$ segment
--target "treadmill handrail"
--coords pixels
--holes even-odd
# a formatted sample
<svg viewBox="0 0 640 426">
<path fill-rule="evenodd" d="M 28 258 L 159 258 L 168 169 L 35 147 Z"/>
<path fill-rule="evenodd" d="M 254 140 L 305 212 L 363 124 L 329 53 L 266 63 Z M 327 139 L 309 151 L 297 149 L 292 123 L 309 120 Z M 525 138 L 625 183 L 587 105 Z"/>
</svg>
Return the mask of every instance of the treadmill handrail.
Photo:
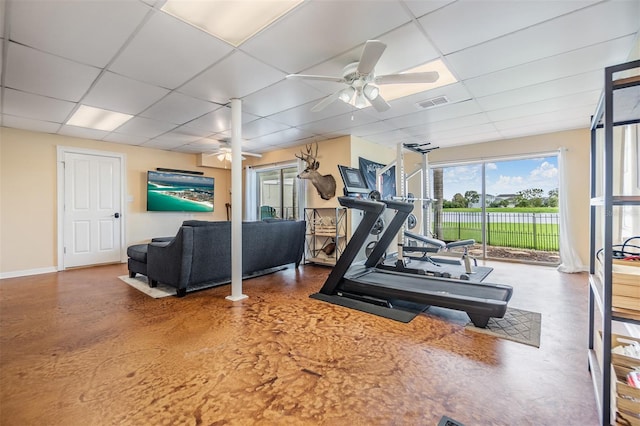
<svg viewBox="0 0 640 426">
<path fill-rule="evenodd" d="M 340 204 L 345 207 L 358 209 L 364 211 L 363 218 L 351 237 L 344 250 L 334 266 L 332 270 L 319 293 L 330 295 L 335 294 L 337 287 L 347 271 L 351 266 L 354 260 L 365 243 L 378 218 L 385 209 L 385 204 L 377 201 L 352 198 L 353 197 L 337 197 Z"/>
<path fill-rule="evenodd" d="M 365 211 L 369 211 L 380 214 L 385 208 L 385 204 L 377 201 L 372 200 L 368 200 L 354 197 L 340 196 L 338 199 L 339 203 L 344 207 L 356 209 Z"/>
</svg>

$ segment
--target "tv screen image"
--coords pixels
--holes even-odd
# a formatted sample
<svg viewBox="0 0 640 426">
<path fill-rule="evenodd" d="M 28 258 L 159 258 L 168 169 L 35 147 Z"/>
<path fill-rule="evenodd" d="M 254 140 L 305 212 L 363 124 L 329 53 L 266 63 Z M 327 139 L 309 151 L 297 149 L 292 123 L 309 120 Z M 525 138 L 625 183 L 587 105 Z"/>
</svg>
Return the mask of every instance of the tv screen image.
<svg viewBox="0 0 640 426">
<path fill-rule="evenodd" d="M 213 212 L 214 198 L 214 178 L 210 177 L 183 174 L 166 172 L 148 171 L 147 176 L 147 211 L 154 211 L 208 212 Z"/>
</svg>

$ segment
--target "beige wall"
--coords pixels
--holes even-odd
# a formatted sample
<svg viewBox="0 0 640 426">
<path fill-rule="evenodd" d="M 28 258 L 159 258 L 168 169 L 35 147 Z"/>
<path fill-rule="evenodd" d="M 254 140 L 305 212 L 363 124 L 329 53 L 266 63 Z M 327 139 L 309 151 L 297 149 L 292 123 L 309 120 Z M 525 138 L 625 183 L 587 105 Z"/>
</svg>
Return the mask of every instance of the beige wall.
<svg viewBox="0 0 640 426">
<path fill-rule="evenodd" d="M 318 155 L 317 160 L 320 164 L 318 171 L 321 175 L 332 175 L 336 181 L 336 196 L 343 195 L 342 194 L 342 185 L 337 166 L 340 164 L 348 164 L 350 160 L 350 136 L 346 136 L 338 138 L 318 142 Z M 289 148 L 271 151 L 266 153 L 260 158 L 251 161 L 250 164 L 255 167 L 294 161 L 296 160 L 295 155 L 301 155 L 301 152 L 306 154 L 305 144 Z M 323 200 L 318 194 L 314 187 L 308 179 L 306 182 L 306 207 L 312 208 L 335 207 L 340 206 L 335 196 L 329 200 Z"/>
<path fill-rule="evenodd" d="M 198 166 L 198 157 L 193 155 L 5 128 L 0 129 L 0 277 L 14 274 L 53 270 L 57 261 L 56 147 L 65 146 L 121 153 L 126 156 L 127 204 L 123 216 L 126 228 L 126 245 L 147 241 L 154 236 L 173 234 L 185 219 L 226 220 L 225 203 L 230 202 L 230 170 Z M 588 260 L 589 152 L 589 131 L 585 129 L 459 147 L 443 148 L 433 151 L 429 157 L 430 163 L 454 161 L 477 160 L 498 156 L 526 154 L 554 151 L 561 147 L 568 148 L 567 163 L 572 211 L 572 230 L 577 239 L 575 244 L 583 261 Z M 160 167 L 203 171 L 205 175 L 215 178 L 216 191 L 214 213 L 168 213 L 146 212 L 145 189 L 146 171 Z M 341 164 L 358 167 L 358 156 L 386 164 L 395 159 L 395 150 L 377 145 L 357 137 L 344 137 L 318 142 L 319 171 L 323 174 L 332 174 L 337 182 L 336 196 L 342 195 L 342 184 L 336 165 Z M 259 159 L 248 158 L 245 164 L 260 165 L 275 164 L 293 160 L 305 145 L 269 152 Z M 337 197 L 326 201 L 321 199 L 312 185 L 307 183 L 307 207 L 338 207 Z M 420 160 L 407 156 L 405 164 L 412 165 Z"/>
<path fill-rule="evenodd" d="M 511 139 L 457 147 L 437 149 L 429 154 L 429 161 L 431 165 L 442 162 L 478 160 L 509 156 L 551 152 L 563 147 L 568 149 L 566 157 L 566 169 L 568 173 L 569 203 L 571 210 L 569 214 L 572 219 L 570 226 L 570 231 L 575 239 L 575 246 L 582 261 L 586 266 L 589 256 L 589 212 L 590 194 L 589 190 L 590 174 L 590 133 L 588 129 L 580 129 L 521 138 Z"/>
<path fill-rule="evenodd" d="M 196 167 L 196 156 L 146 148 L 0 127 L 0 277 L 54 270 L 57 264 L 57 146 L 121 153 L 125 156 L 126 172 L 126 184 L 125 205 L 122 213 L 126 231 L 126 245 L 147 241 L 154 236 L 174 235 L 182 221 L 187 219 L 226 220 L 225 203 L 229 202 L 230 174 L 228 170 Z M 215 177 L 215 200 L 213 213 L 171 213 L 146 211 L 146 171 L 159 167 L 202 171 L 205 175 Z"/>
</svg>

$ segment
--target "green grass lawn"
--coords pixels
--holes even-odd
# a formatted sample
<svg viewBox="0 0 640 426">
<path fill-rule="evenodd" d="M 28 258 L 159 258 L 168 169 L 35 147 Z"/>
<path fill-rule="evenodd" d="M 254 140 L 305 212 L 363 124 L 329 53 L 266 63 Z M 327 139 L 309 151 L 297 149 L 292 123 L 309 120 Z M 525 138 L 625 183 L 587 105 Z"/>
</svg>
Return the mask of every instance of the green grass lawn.
<svg viewBox="0 0 640 426">
<path fill-rule="evenodd" d="M 521 248 L 525 248 L 549 251 L 559 251 L 558 236 L 558 226 L 554 224 L 536 224 L 535 235 L 533 224 L 529 223 L 490 223 L 488 226 L 488 237 L 487 244 L 495 246 Z M 479 224 L 469 223 L 445 222 L 443 225 L 443 239 L 446 241 L 451 241 L 463 239 L 473 239 L 477 242 L 482 242 L 481 230 Z"/>
<path fill-rule="evenodd" d="M 498 215 L 494 216 L 489 215 L 489 221 L 487 225 L 487 244 L 493 246 L 521 248 L 549 251 L 559 251 L 559 230 L 557 223 L 547 223 L 543 220 L 538 220 L 535 224 L 523 221 L 519 222 L 511 222 L 501 221 Z M 452 221 L 442 222 L 443 234 L 441 238 L 447 241 L 466 239 L 473 239 L 477 242 L 482 242 L 480 215 L 475 215 L 478 221 L 472 220 L 468 215 L 460 214 L 460 221 Z M 556 213 L 558 208 L 498 208 L 494 209 L 486 209 L 487 213 Z M 446 209 L 445 212 L 480 212 L 482 209 Z"/>
</svg>

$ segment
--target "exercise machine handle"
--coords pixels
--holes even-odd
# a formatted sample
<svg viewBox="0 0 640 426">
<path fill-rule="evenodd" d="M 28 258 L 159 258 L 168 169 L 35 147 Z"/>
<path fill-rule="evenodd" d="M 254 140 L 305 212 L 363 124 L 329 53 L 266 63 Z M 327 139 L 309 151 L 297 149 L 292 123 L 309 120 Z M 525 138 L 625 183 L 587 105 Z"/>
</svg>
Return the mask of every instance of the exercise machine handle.
<svg viewBox="0 0 640 426">
<path fill-rule="evenodd" d="M 375 213 L 381 213 L 385 208 L 385 204 L 381 202 L 352 197 L 342 196 L 338 198 L 339 203 L 344 207 Z"/>
</svg>

